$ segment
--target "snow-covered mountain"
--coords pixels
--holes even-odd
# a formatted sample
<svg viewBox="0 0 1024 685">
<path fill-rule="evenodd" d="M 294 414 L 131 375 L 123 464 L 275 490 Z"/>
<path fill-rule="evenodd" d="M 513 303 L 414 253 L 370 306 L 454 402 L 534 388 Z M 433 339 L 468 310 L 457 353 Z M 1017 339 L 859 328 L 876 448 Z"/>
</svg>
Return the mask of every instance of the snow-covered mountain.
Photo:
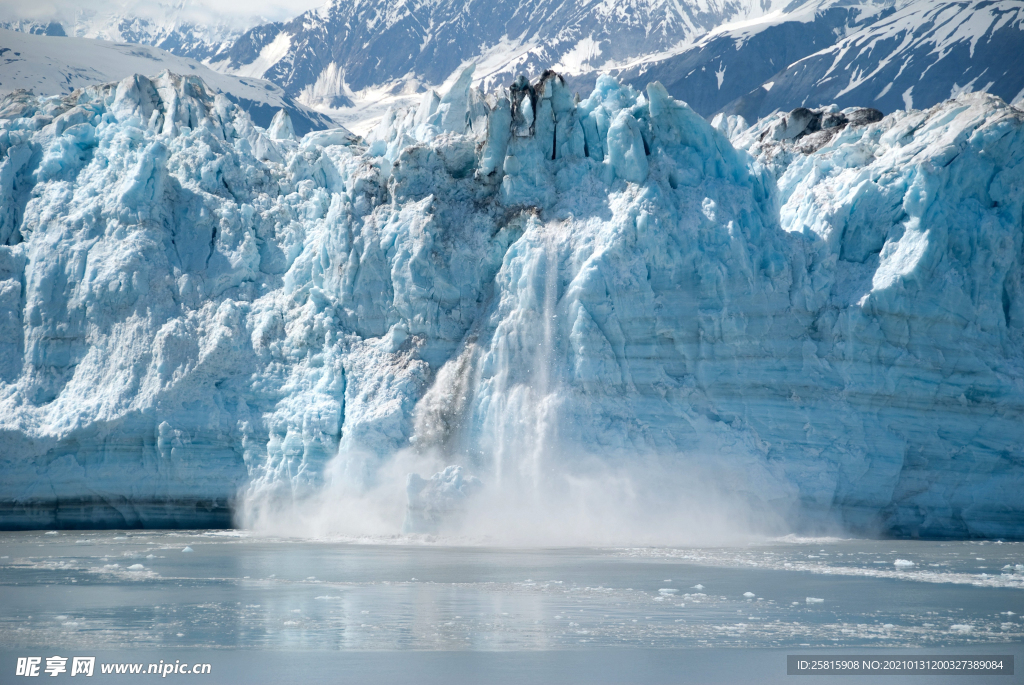
<svg viewBox="0 0 1024 685">
<path fill-rule="evenodd" d="M 832 103 L 842 106 L 869 105 L 886 112 L 916 107 L 929 107 L 961 92 L 980 91 L 998 95 L 1008 102 L 1024 99 L 1024 3 L 1019 0 L 961 0 L 948 2 L 908 1 L 845 36 L 833 45 L 796 61 L 723 109 L 730 113 L 740 114 L 751 122 L 778 109 L 787 111 L 796 107 Z"/>
<path fill-rule="evenodd" d="M 660 81 L 673 96 L 684 100 L 702 115 L 709 116 L 721 110 L 735 100 L 762 86 L 791 64 L 809 55 L 828 48 L 847 35 L 892 13 L 892 3 L 850 0 L 818 0 L 793 3 L 786 8 L 752 20 L 730 23 L 717 27 L 694 42 L 689 42 L 666 54 L 645 55 L 632 63 L 608 70 L 616 77 L 639 88 L 654 80 Z"/>
<path fill-rule="evenodd" d="M 19 89 L 31 90 L 38 95 L 65 95 L 75 89 L 122 79 L 133 74 L 154 76 L 165 70 L 199 76 L 207 84 L 247 110 L 257 125 L 269 127 L 273 117 L 280 109 L 287 109 L 299 133 L 336 126 L 330 118 L 296 102 L 277 85 L 257 78 L 242 78 L 216 72 L 199 62 L 147 46 L 79 38 L 34 35 L 0 29 L 0 95 Z"/>
<path fill-rule="evenodd" d="M 0 28 L 40 35 L 67 36 L 146 45 L 160 48 L 180 56 L 203 60 L 228 47 L 250 26 L 260 22 L 260 17 L 252 17 L 248 22 L 228 21 L 228 17 L 219 17 L 207 11 L 196 0 L 187 0 L 170 5 L 157 2 L 87 2 L 70 4 L 56 3 L 35 7 L 27 3 L 0 3 Z"/>
<path fill-rule="evenodd" d="M 389 533 L 427 530 L 500 536 L 503 524 L 588 527 L 606 533 L 686 532 L 717 511 L 800 527 L 830 520 L 856 529 L 904 535 L 1023 536 L 1024 517 L 1024 114 L 992 96 L 967 93 L 927 111 L 808 109 L 771 116 L 748 130 L 736 116 L 710 123 L 654 83 L 643 94 L 603 76 L 580 103 L 557 75 L 484 95 L 468 70 L 439 99 L 427 95 L 418 109 L 391 112 L 364 142 L 336 130 L 295 137 L 284 114 L 265 132 L 240 109 L 190 77 L 132 78 L 58 98 L 7 97 L 0 105 L 0 509 L 3 525 L 151 525 L 224 523 L 230 503 L 249 521 L 288 522 L 287 513 L 312 502 L 329 531 Z"/>
<path fill-rule="evenodd" d="M 341 83 L 354 91 L 412 76 L 428 84 L 439 84 L 462 65 L 471 61 L 477 64 L 476 81 L 486 88 L 509 84 L 519 72 L 536 75 L 550 67 L 568 75 L 588 74 L 616 63 L 686 45 L 725 22 L 749 20 L 780 10 L 791 0 L 743 0 L 738 2 L 651 0 L 592 0 L 575 4 L 546 0 L 418 0 L 411 2 L 392 0 L 333 0 L 317 10 L 308 12 L 291 21 L 264 25 L 250 30 L 228 51 L 213 59 L 231 71 L 261 76 L 278 83 L 294 96 L 317 89 L 326 96 L 345 96 Z"/>
<path fill-rule="evenodd" d="M 44 35 L 63 35 L 153 46 L 176 54 L 202 61 L 229 47 L 247 29 L 266 22 L 290 18 L 318 4 L 318 0 L 250 0 L 244 4 L 219 2 L 211 0 L 48 0 L 42 3 L 16 2 L 0 2 L 0 28 Z"/>
<path fill-rule="evenodd" d="M 328 110 L 353 104 L 353 93 L 368 88 L 374 98 L 386 94 L 380 87 L 436 86 L 468 62 L 476 63 L 476 83 L 486 88 L 509 84 L 519 72 L 537 75 L 549 67 L 565 75 L 572 88 L 586 95 L 600 73 L 609 73 L 639 88 L 656 79 L 706 117 L 723 110 L 754 120 L 777 109 L 785 111 L 807 104 L 870 105 L 890 113 L 916 98 L 918 106 L 931 106 L 960 91 L 983 90 L 1012 101 L 1024 86 L 1019 54 L 1024 54 L 1024 3 L 1020 0 L 813 0 L 675 3 L 664 0 L 613 2 L 556 3 L 545 0 L 474 1 L 457 3 L 448 0 L 332 2 L 289 21 L 257 26 L 209 60 L 220 70 L 268 78 L 305 103 Z"/>
<path fill-rule="evenodd" d="M 63 36 L 67 35 L 62 24 L 56 21 L 15 20 L 13 21 L 0 21 L 0 29 L 27 33 L 32 35 Z"/>
<path fill-rule="evenodd" d="M 1024 54 L 1024 0 L 687 0 L 644 0 L 562 3 L 549 0 L 334 0 L 293 17 L 268 22 L 234 8 L 227 15 L 199 0 L 172 4 L 129 2 L 116 6 L 65 10 L 58 21 L 0 7 L 0 26 L 35 33 L 59 33 L 150 45 L 203 61 L 223 73 L 271 80 L 297 101 L 363 128 L 360 119 L 378 119 L 388 105 L 408 106 L 424 90 L 447 87 L 461 67 L 474 62 L 476 84 L 487 89 L 510 84 L 519 72 L 535 76 L 550 68 L 562 73 L 572 89 L 586 95 L 603 72 L 641 89 L 655 79 L 706 117 L 720 111 L 741 114 L 750 122 L 773 111 L 829 103 L 872 106 L 888 113 L 912 104 L 927 108 L 960 91 L 983 90 L 1013 101 L 1024 88 L 1019 54 Z"/>
</svg>

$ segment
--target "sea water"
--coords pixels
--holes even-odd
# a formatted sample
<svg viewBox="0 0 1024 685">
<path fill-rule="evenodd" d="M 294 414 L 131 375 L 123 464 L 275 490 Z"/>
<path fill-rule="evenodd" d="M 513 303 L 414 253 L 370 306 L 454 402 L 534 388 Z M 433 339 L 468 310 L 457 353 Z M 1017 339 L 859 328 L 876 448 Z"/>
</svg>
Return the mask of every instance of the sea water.
<svg viewBox="0 0 1024 685">
<path fill-rule="evenodd" d="M 201 660 L 214 666 L 203 682 L 336 682 L 340 672 L 351 682 L 548 682 L 557 676 L 561 682 L 785 682 L 785 655 L 798 653 L 1019 654 L 1024 637 L 1024 543 L 783 538 L 724 548 L 594 548 L 518 549 L 452 545 L 427 537 L 380 538 L 370 541 L 284 539 L 229 531 L 49 531 L 0 533 L 0 682 L 9 682 L 18 657 L 99 654 L 98 661 Z M 127 675 L 93 676 L 126 683 Z M 949 682 L 969 682 L 962 676 L 946 676 Z"/>
</svg>

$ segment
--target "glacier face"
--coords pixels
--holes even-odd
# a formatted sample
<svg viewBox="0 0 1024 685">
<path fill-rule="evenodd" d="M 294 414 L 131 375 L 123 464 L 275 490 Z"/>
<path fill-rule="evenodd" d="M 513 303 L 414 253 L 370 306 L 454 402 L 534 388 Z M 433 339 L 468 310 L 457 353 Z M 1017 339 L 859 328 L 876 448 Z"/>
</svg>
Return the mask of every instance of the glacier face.
<svg viewBox="0 0 1024 685">
<path fill-rule="evenodd" d="M 606 77 L 578 104 L 556 74 L 486 95 L 473 88 L 469 69 L 442 98 L 427 92 L 418 110 L 391 112 L 364 141 L 340 129 L 297 137 L 284 114 L 266 131 L 193 77 L 133 78 L 66 96 L 17 101 L 18 119 L 0 112 L 0 298 L 3 302 L 0 372 L 0 499 L 4 525 L 192 525 L 222 521 L 232 506 L 251 522 L 276 514 L 278 504 L 315 498 L 355 519 L 367 491 L 398 493 L 402 508 L 381 514 L 381 530 L 418 532 L 472 524 L 490 506 L 526 516 L 555 498 L 572 507 L 581 482 L 602 473 L 594 519 L 613 520 L 618 506 L 666 510 L 706 489 L 794 527 L 830 524 L 898 535 L 1022 536 L 1024 440 L 1021 269 L 1024 180 L 1022 113 L 990 95 L 965 95 L 929 110 L 878 116 L 869 110 L 799 110 L 748 126 L 735 117 L 710 124 L 654 82 L 643 94 Z"/>
</svg>

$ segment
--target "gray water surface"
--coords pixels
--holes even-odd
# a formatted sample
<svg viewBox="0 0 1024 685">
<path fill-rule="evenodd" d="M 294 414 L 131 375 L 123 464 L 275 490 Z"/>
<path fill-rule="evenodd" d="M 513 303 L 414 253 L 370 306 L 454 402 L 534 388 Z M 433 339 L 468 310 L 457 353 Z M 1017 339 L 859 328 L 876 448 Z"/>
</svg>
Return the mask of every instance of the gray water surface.
<svg viewBox="0 0 1024 685">
<path fill-rule="evenodd" d="M 710 666 L 700 679 L 711 683 L 716 657 L 751 670 L 752 682 L 769 682 L 757 649 L 782 656 L 776 675 L 785 680 L 785 654 L 815 650 L 925 650 L 929 653 L 1000 653 L 1024 641 L 1024 543 L 786 539 L 730 548 L 548 549 L 457 548 L 426 544 L 373 544 L 264 538 L 237 531 L 0 532 L 0 682 L 7 682 L 8 659 L 23 652 L 88 650 L 129 655 L 172 650 L 213 653 L 229 662 L 250 651 L 258 656 L 238 662 L 250 668 L 277 653 L 274 663 L 291 663 L 297 653 L 346 655 L 349 670 L 378 680 L 383 654 L 392 669 L 410 659 L 442 664 L 441 671 L 463 668 L 476 683 L 487 663 L 521 663 L 523 683 L 533 667 L 541 683 L 554 666 L 536 666 L 554 658 L 562 666 L 576 660 L 595 668 L 604 660 L 663 665 L 635 683 L 674 678 L 682 654 Z M 612 675 L 615 669 L 606 665 L 586 679 Z M 260 668 L 248 681 L 270 672 Z"/>
</svg>

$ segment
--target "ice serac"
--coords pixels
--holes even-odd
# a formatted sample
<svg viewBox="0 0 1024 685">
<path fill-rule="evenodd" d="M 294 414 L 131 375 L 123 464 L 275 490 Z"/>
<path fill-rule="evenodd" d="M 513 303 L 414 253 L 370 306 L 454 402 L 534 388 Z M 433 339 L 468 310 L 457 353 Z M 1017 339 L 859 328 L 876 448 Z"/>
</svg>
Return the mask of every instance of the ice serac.
<svg viewBox="0 0 1024 685">
<path fill-rule="evenodd" d="M 988 95 L 965 95 L 924 112 L 810 109 L 774 116 L 749 127 L 738 118 L 718 122 L 733 142 L 655 82 L 642 93 L 602 76 L 588 99 L 576 103 L 556 73 L 483 95 L 462 79 L 445 95 L 426 94 L 420 109 L 391 111 L 365 142 L 341 130 L 294 138 L 269 134 L 193 78 L 132 79 L 58 98 L 10 97 L 0 110 L 1 297 L 5 303 L 0 371 L 1 498 L 4 525 L 164 525 L 216 520 L 241 493 L 248 516 L 322 493 L 396 492 L 409 503 L 393 527 L 413 532 L 460 526 L 466 506 L 497 502 L 529 511 L 597 471 L 637 487 L 668 488 L 647 500 L 671 507 L 674 484 L 713 488 L 799 527 L 826 520 L 863 530 L 903 535 L 1024 536 L 1024 304 L 1021 280 L 1024 124 L 1019 111 Z"/>
</svg>

